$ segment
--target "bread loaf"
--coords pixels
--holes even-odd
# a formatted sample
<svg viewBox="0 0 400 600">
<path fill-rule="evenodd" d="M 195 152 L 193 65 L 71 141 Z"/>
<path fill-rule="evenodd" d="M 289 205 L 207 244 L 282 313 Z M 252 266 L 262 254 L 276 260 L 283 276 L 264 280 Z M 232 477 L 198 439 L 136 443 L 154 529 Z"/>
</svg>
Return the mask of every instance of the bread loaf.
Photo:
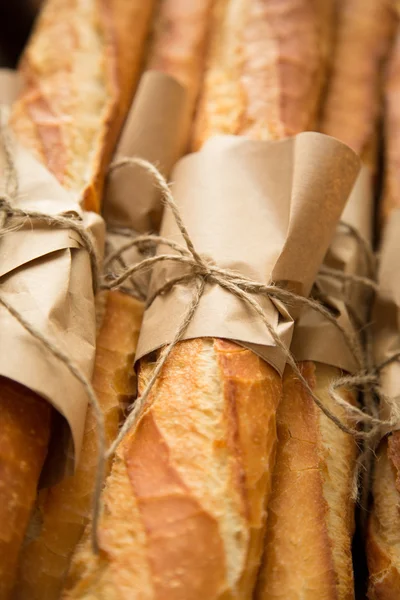
<svg viewBox="0 0 400 600">
<path fill-rule="evenodd" d="M 87 210 L 99 211 L 104 178 L 123 120 L 130 105 L 143 57 L 144 43 L 155 1 L 123 0 L 91 1 L 48 0 L 41 13 L 31 39 L 23 56 L 19 69 L 25 85 L 20 98 L 13 108 L 11 120 L 12 127 L 18 138 L 57 178 L 63 186 L 74 192 Z"/>
<path fill-rule="evenodd" d="M 211 40 L 210 59 L 200 100 L 193 145 L 198 149 L 207 138 L 218 133 L 238 134 L 247 135 L 254 139 L 278 139 L 304 131 L 314 129 L 319 108 L 320 92 L 326 76 L 326 62 L 330 45 L 332 2 L 328 0 L 271 0 L 267 1 L 219 0 L 214 11 L 215 26 L 220 32 Z"/>
<path fill-rule="evenodd" d="M 138 72 L 144 39 L 151 14 L 153 1 L 127 0 L 111 0 L 106 3 L 95 0 L 48 0 L 41 14 L 20 66 L 23 88 L 19 99 L 11 110 L 11 127 L 18 140 L 52 171 L 62 185 L 72 191 L 87 208 L 98 209 L 105 168 L 129 104 Z M 0 599 L 7 598 L 15 579 L 16 560 L 35 497 L 38 479 L 47 451 L 51 418 L 47 404 L 17 384 L 3 382 L 0 391 L 0 413 L 6 412 L 10 399 L 19 407 L 2 431 L 8 445 L 7 453 L 0 455 L 0 481 L 4 511 L 1 515 L 0 530 L 5 531 L 11 523 L 13 535 L 4 534 L 0 563 Z M 23 444 L 29 442 L 30 431 L 37 427 L 37 421 L 41 422 L 29 459 L 32 468 L 28 476 L 22 477 L 26 450 Z M 14 487 L 16 481 L 20 482 L 17 497 Z"/>
<path fill-rule="evenodd" d="M 354 466 L 357 452 L 353 438 L 342 431 L 318 409 L 291 369 L 287 368 L 283 381 L 283 398 L 278 411 L 278 437 L 277 458 L 273 478 L 271 499 L 269 505 L 264 558 L 258 581 L 256 598 L 262 600 L 304 599 L 309 600 L 348 600 L 354 598 L 351 541 L 354 528 L 354 505 L 351 499 Z M 330 382 L 341 374 L 339 369 L 319 363 L 305 362 L 300 364 L 303 373 L 311 387 L 328 408 L 342 420 L 346 420 L 346 413 L 331 401 L 328 391 Z M 343 392 L 344 399 L 355 402 L 351 394 Z"/>
<path fill-rule="evenodd" d="M 399 535 L 400 519 L 399 510 L 400 488 L 400 433 L 396 431 L 382 441 L 378 449 L 375 464 L 372 488 L 373 503 L 368 525 L 367 546 L 367 554 L 369 573 L 368 597 L 372 600 L 393 600 L 398 597 L 400 586 L 400 554 Z M 384 191 L 380 209 L 380 216 L 383 223 L 390 218 L 391 213 L 400 206 L 400 190 L 398 182 L 398 162 L 400 155 L 400 143 L 397 124 L 400 117 L 400 113 L 397 100 L 397 91 L 400 80 L 400 36 L 397 30 L 396 38 L 390 57 L 385 84 L 385 139 L 386 157 Z"/>
<path fill-rule="evenodd" d="M 212 5 L 215 0 L 193 0 L 186 2 L 179 0 L 162 0 L 155 17 L 153 34 L 146 63 L 147 68 L 161 71 L 176 78 L 186 89 L 189 98 L 188 102 L 193 113 L 202 81 L 205 63 Z"/>
<path fill-rule="evenodd" d="M 360 155 L 365 163 L 375 170 L 376 166 L 376 150 L 377 120 L 381 113 L 382 99 L 380 83 L 383 69 L 394 33 L 395 21 L 394 11 L 388 2 L 373 0 L 366 2 L 362 0 L 340 0 L 338 12 L 338 21 L 335 50 L 328 90 L 324 104 L 321 125 L 321 132 L 336 137 L 348 145 Z"/>
<path fill-rule="evenodd" d="M 261 558 L 266 516 L 266 506 L 270 492 L 276 440 L 275 414 L 281 393 L 281 379 L 275 370 L 251 352 L 233 343 L 216 339 L 197 339 L 179 343 L 169 358 L 135 430 L 129 433 L 118 449 L 103 497 L 104 506 L 99 529 L 100 555 L 92 555 L 88 541 L 82 544 L 73 560 L 66 599 L 106 599 L 214 600 L 251 598 Z M 296 2 L 220 1 L 214 7 L 210 50 L 196 129 L 196 146 L 215 133 L 246 133 L 262 139 L 274 139 L 278 130 L 296 132 L 312 120 L 323 78 L 325 51 L 320 3 Z M 245 85 L 260 98 L 252 129 L 234 117 L 241 112 L 246 91 Z M 280 107 L 293 92 L 293 81 L 300 87 L 298 118 L 284 127 Z M 139 385 L 142 390 L 154 370 L 154 356 L 139 362 Z M 250 52 L 254 63 L 241 59 Z M 297 28 L 298 18 L 303 18 L 304 29 Z M 262 56 L 257 70 L 255 58 Z M 290 66 L 296 74 L 292 79 Z"/>
<path fill-rule="evenodd" d="M 72 553 L 82 534 L 92 510 L 94 481 L 97 466 L 96 423 L 93 411 L 89 408 L 85 428 L 80 461 L 75 474 L 49 489 L 40 492 L 38 502 L 21 552 L 18 574 L 13 599 L 47 600 L 59 598 Z M 104 318 L 97 339 L 96 354 L 93 381 L 93 386 L 104 413 L 107 446 L 111 443 L 117 435 L 121 414 L 136 392 L 135 375 L 133 369 L 134 357 L 143 310 L 143 304 L 131 297 L 118 292 L 107 293 Z"/>
<path fill-rule="evenodd" d="M 40 494 L 39 502 L 26 538 L 19 566 L 18 580 L 14 593 L 15 598 L 56 600 L 59 596 L 68 568 L 72 553 L 83 532 L 92 510 L 92 495 L 97 463 L 94 418 L 89 408 L 80 463 L 75 476 Z M 142 317 L 143 305 L 132 298 L 117 292 L 109 292 L 104 308 L 103 323 L 98 336 L 93 385 L 105 414 L 108 444 L 116 437 L 121 413 L 135 393 L 133 363 L 137 339 Z M 165 0 L 159 5 L 155 18 L 155 29 L 148 51 L 147 63 L 149 67 L 164 70 L 176 78 L 188 89 L 193 110 L 204 63 L 204 47 L 208 26 L 209 0 L 197 3 L 192 12 L 175 0 Z M 171 21 L 174 28 L 175 36 L 170 36 Z"/>
<path fill-rule="evenodd" d="M 349 600 L 354 597 L 354 589 L 351 548 L 354 525 L 354 506 L 351 496 L 357 446 L 351 437 L 344 434 L 316 408 L 288 369 L 284 378 L 284 398 L 278 412 L 279 442 L 267 528 L 265 554 L 256 596 L 258 600 L 299 599 Z M 366 4 L 358 0 L 344 0 L 338 4 L 338 17 L 331 73 L 322 113 L 321 130 L 352 146 L 363 158 L 373 171 L 375 167 L 376 122 L 380 104 L 379 79 L 380 66 L 390 42 L 391 29 L 390 12 L 379 0 Z M 302 369 L 306 372 L 318 395 L 341 420 L 346 421 L 346 414 L 331 401 L 328 390 L 331 381 L 341 375 L 340 369 L 319 363 L 302 363 Z M 344 390 L 340 392 L 347 401 L 355 402 L 355 397 Z"/>
</svg>

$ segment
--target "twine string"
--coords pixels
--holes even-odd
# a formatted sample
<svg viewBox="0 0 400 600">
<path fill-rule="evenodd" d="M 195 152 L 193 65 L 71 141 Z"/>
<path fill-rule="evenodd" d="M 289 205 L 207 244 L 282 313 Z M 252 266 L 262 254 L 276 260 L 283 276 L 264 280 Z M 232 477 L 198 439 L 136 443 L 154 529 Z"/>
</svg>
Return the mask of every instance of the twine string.
<svg viewBox="0 0 400 600">
<path fill-rule="evenodd" d="M 337 390 L 344 385 L 353 387 L 370 383 L 376 377 L 366 371 L 365 361 L 357 336 L 351 336 L 337 321 L 330 311 L 314 300 L 303 297 L 273 285 L 260 284 L 230 270 L 221 268 L 209 262 L 197 252 L 182 219 L 167 182 L 158 170 L 149 162 L 139 158 L 124 159 L 124 164 L 138 165 L 145 169 L 154 179 L 161 192 L 163 201 L 171 211 L 183 239 L 186 245 L 186 249 L 179 248 L 177 254 L 161 254 L 145 259 L 138 264 L 130 267 L 125 271 L 109 278 L 103 285 L 109 289 L 118 288 L 127 278 L 143 270 L 149 269 L 162 262 L 174 262 L 189 268 L 189 272 L 177 277 L 154 292 L 148 300 L 148 305 L 158 296 L 166 292 L 179 283 L 187 284 L 199 278 L 205 283 L 217 284 L 240 299 L 258 314 L 277 347 L 284 353 L 286 360 L 317 406 L 344 432 L 352 435 L 358 439 L 368 439 L 369 432 L 359 431 L 347 425 L 327 408 L 315 394 L 299 369 L 290 351 L 281 340 L 269 321 L 258 301 L 252 295 L 257 294 L 283 301 L 287 305 L 291 303 L 298 303 L 318 311 L 341 331 L 361 370 L 357 375 L 340 378 L 330 389 L 331 398 L 346 411 L 349 418 L 357 423 L 385 426 L 388 422 L 380 420 L 348 402 L 339 395 Z M 116 440 L 109 450 L 109 454 L 113 453 L 128 431 L 135 425 L 145 403 L 149 403 L 150 393 L 157 379 L 174 347 L 182 338 L 193 317 L 201 298 L 201 294 L 204 289 L 204 284 L 199 294 L 197 287 L 193 297 L 193 301 L 187 313 L 182 320 L 173 340 L 160 352 L 154 368 L 153 375 L 147 383 L 143 392 L 136 402 L 137 406 L 128 417 Z M 156 245 L 162 243 L 154 237 L 141 236 L 141 243 L 152 241 Z M 110 168 L 116 168 L 116 163 Z"/>
</svg>

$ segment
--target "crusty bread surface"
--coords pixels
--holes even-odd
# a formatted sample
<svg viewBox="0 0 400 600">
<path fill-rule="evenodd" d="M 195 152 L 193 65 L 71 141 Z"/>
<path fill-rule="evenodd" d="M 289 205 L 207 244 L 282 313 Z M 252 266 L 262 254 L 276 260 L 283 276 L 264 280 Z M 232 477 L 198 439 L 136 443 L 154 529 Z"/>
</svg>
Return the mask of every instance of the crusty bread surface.
<svg viewBox="0 0 400 600">
<path fill-rule="evenodd" d="M 214 0 L 192 0 L 188 2 L 184 0 L 162 0 L 155 15 L 153 33 L 150 42 L 146 64 L 147 68 L 161 71 L 174 77 L 185 87 L 189 98 L 190 113 L 193 113 L 202 81 L 206 58 L 211 12 Z"/>
<path fill-rule="evenodd" d="M 100 556 L 93 556 L 88 543 L 76 554 L 69 580 L 72 589 L 66 598 L 130 599 L 160 599 L 164 600 L 250 598 L 259 559 L 265 524 L 265 499 L 269 493 L 274 456 L 276 407 L 280 394 L 280 376 L 254 354 L 232 343 L 219 340 L 198 339 L 184 342 L 176 347 L 153 391 L 147 407 L 136 429 L 128 435 L 118 450 L 104 496 L 104 507 L 100 527 Z M 139 374 L 139 382 L 142 389 L 152 372 L 155 363 L 143 362 Z"/>
<path fill-rule="evenodd" d="M 376 141 L 377 121 L 382 111 L 381 79 L 395 28 L 395 16 L 390 2 L 379 0 L 342 0 L 338 5 L 338 19 L 334 57 L 323 110 L 320 129 L 322 132 L 337 138 L 347 144 L 362 157 L 364 162 L 375 171 L 377 145 Z"/>
<path fill-rule="evenodd" d="M 0 600 L 5 600 L 9 598 L 16 574 L 18 556 L 35 498 L 40 473 L 46 457 L 50 434 L 52 410 L 49 404 L 21 385 L 4 378 L 0 378 L 0 521 Z"/>
<path fill-rule="evenodd" d="M 10 125 L 19 142 L 30 150 L 57 178 L 64 187 L 74 192 L 81 203 L 87 208 L 98 210 L 105 169 L 130 102 L 141 59 L 143 41 L 150 19 L 153 1 L 127 0 L 47 0 L 25 52 L 19 70 L 23 85 L 20 97 L 12 107 Z M 8 448 L 0 458 L 0 483 L 3 492 L 2 503 L 5 512 L 0 514 L 0 530 L 5 532 L 9 526 L 13 528 L 12 539 L 4 532 L 0 564 L 4 573 L 0 585 L 5 590 L 11 590 L 15 575 L 16 561 L 34 501 L 39 477 L 46 455 L 50 433 L 51 413 L 50 406 L 41 399 L 15 383 L 2 381 L 0 388 L 0 413 L 9 414 L 8 403 L 14 402 L 13 416 L 2 429 Z M 31 449 L 26 473 L 23 478 L 27 449 Z M 37 431 L 34 444 L 31 440 L 31 431 Z"/>
<path fill-rule="evenodd" d="M 97 466 L 96 421 L 92 410 L 89 406 L 85 428 L 80 461 L 74 476 L 66 478 L 60 483 L 47 490 L 41 492 L 20 557 L 18 576 L 13 596 L 14 600 L 58 600 L 74 548 L 80 539 L 92 512 L 94 482 Z M 97 339 L 93 386 L 104 415 L 107 446 L 115 439 L 123 411 L 135 394 L 136 386 L 133 363 L 143 312 L 143 304 L 131 297 L 118 292 L 107 292 L 105 313 Z"/>
<path fill-rule="evenodd" d="M 319 409 L 291 369 L 287 367 L 283 381 L 283 396 L 277 415 L 278 435 L 277 458 L 273 478 L 271 499 L 269 505 L 264 558 L 259 577 L 256 595 L 257 600 L 351 600 L 354 596 L 351 550 L 351 542 L 354 526 L 354 504 L 351 497 L 356 446 L 352 437 L 342 432 Z M 344 411 L 335 406 L 327 391 L 332 380 L 340 375 L 339 369 L 318 363 L 301 363 L 301 370 L 313 390 L 326 406 L 345 421 Z M 343 392 L 345 399 L 355 402 L 348 393 Z"/>
<path fill-rule="evenodd" d="M 179 343 L 169 359 L 135 430 L 129 433 L 118 450 L 104 493 L 104 508 L 99 531 L 101 550 L 99 557 L 92 556 L 88 539 L 81 545 L 73 561 L 65 599 L 103 599 L 222 600 L 251 598 L 261 558 L 276 439 L 275 416 L 281 390 L 281 379 L 275 370 L 249 351 L 223 340 L 197 339 Z M 245 133 L 256 139 L 273 139 L 304 129 L 315 117 L 327 61 L 327 4 L 311 3 L 305 0 L 263 3 L 258 0 L 217 0 L 214 4 L 205 79 L 196 121 L 195 147 L 199 146 L 214 133 Z M 245 84 L 251 92 L 250 107 L 258 94 L 262 105 L 245 121 L 235 115 L 241 113 Z M 139 380 L 142 389 L 154 367 L 152 358 L 140 361 Z M 293 110 L 281 110 L 281 105 L 292 101 L 300 106 L 290 123 L 285 124 Z M 243 61 L 236 50 L 238 46 L 253 57 L 251 64 Z M 266 61 L 255 59 L 265 55 L 265 43 L 271 48 Z M 238 90 L 236 76 L 243 68 L 243 77 Z M 291 97 L 294 84 L 299 87 L 297 100 Z M 295 26 L 299 18 L 303 25 L 300 29 Z M 268 26 L 273 16 L 275 26 Z"/>
<path fill-rule="evenodd" d="M 23 90 L 12 111 L 11 120 L 12 127 L 18 138 L 40 161 L 44 163 L 63 185 L 75 193 L 86 209 L 99 211 L 104 177 L 124 118 L 129 108 L 143 58 L 144 44 L 155 0 L 48 0 L 41 13 L 31 39 L 23 56 L 19 70 L 23 80 Z"/>
<path fill-rule="evenodd" d="M 367 550 L 368 566 L 370 575 L 369 579 L 368 598 L 372 600 L 398 600 L 400 587 L 400 518 L 399 505 L 400 483 L 400 434 L 396 432 L 382 442 L 378 451 L 375 466 L 372 490 L 373 496 L 373 505 L 368 525 L 367 544 Z"/>
<path fill-rule="evenodd" d="M 200 100 L 193 143 L 194 148 L 198 148 L 213 134 L 223 133 L 247 135 L 254 139 L 278 139 L 307 130 L 315 129 L 320 100 L 321 89 L 326 77 L 326 63 L 329 57 L 332 29 L 331 21 L 332 9 L 332 0 L 275 0 L 267 2 L 260 0 L 217 0 L 214 12 L 214 30 L 218 30 L 218 35 L 212 36 L 205 79 Z"/>
</svg>

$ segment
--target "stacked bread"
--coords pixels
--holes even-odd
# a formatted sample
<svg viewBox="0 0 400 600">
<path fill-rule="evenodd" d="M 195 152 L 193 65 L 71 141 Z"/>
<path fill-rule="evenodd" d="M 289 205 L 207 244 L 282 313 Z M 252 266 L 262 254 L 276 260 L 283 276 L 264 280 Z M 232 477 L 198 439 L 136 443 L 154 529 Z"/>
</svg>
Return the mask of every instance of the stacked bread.
<svg viewBox="0 0 400 600">
<path fill-rule="evenodd" d="M 41 491 L 33 513 L 19 560 L 19 568 L 13 598 L 58 598 L 67 572 L 72 553 L 82 534 L 91 514 L 94 482 L 97 468 L 96 426 L 93 411 L 89 408 L 80 460 L 76 473 L 55 486 Z M 117 292 L 102 292 L 98 299 L 99 326 L 93 384 L 104 414 L 106 430 L 106 444 L 110 444 L 117 435 L 119 424 L 125 409 L 135 395 L 136 379 L 133 369 L 134 356 L 143 312 L 143 303 L 130 296 Z M 148 50 L 147 66 L 171 74 L 188 90 L 192 112 L 200 82 L 208 23 L 209 0 L 199 1 L 193 11 L 185 9 L 179 2 L 167 0 L 158 7 L 151 24 L 154 30 Z M 48 44 L 53 34 L 50 28 L 39 28 L 25 54 L 25 69 L 29 68 L 29 54 L 35 51 L 35 43 Z M 117 130 L 105 146 L 104 133 L 96 144 L 100 154 L 107 153 L 108 162 Z M 133 53 L 130 64 L 130 77 L 137 80 L 140 54 Z M 48 138 L 45 129 L 31 149 L 46 152 L 45 142 Z M 145 29 L 138 18 L 136 45 L 144 37 Z M 41 88 L 47 84 L 54 94 L 54 82 L 39 78 L 36 85 Z M 82 102 L 70 96 L 71 108 L 82 110 Z M 122 95 L 125 115 L 128 99 L 132 94 L 132 84 L 129 92 Z M 126 14 L 119 13 L 120 18 L 129 19 L 129 10 L 143 10 L 126 5 Z M 150 5 L 141 18 L 149 24 Z M 58 64 L 55 72 L 59 78 L 62 73 L 62 64 Z M 24 119 L 18 114 L 18 127 L 23 128 Z M 88 115 L 79 114 L 80 118 L 89 125 Z M 100 202 L 101 192 L 98 188 L 96 204 Z M 124 86 L 130 82 L 124 72 Z M 169 35 L 173 23 L 175 36 Z M 103 181 L 105 173 L 104 169 L 99 172 Z M 66 172 L 56 174 L 62 180 Z M 82 26 L 90 25 L 79 18 Z M 93 131 L 100 125 L 93 122 Z M 61 128 L 60 137 L 67 136 Z M 85 138 L 84 129 L 78 134 Z M 121 32 L 120 43 L 125 43 Z M 86 83 L 96 91 L 94 84 Z M 73 81 L 68 81 L 71 91 Z M 100 94 L 99 101 L 106 102 Z M 83 185 L 77 180 L 76 185 Z"/>
<path fill-rule="evenodd" d="M 202 338 L 179 343 L 173 351 L 149 398 L 148 407 L 134 430 L 129 432 L 117 451 L 103 497 L 104 507 L 99 529 L 100 555 L 94 557 L 88 541 L 81 545 L 73 561 L 66 598 L 131 598 L 133 591 L 142 598 L 251 598 L 261 560 L 276 441 L 276 412 L 281 393 L 281 382 L 278 373 L 249 350 L 224 340 Z M 214 133 L 249 134 L 255 139 L 276 139 L 314 126 L 328 59 L 330 10 L 327 3 L 299 2 L 264 3 L 236 1 L 217 1 L 213 9 L 209 56 L 195 125 L 194 144 L 197 148 Z M 139 361 L 139 392 L 143 390 L 154 369 L 154 357 Z"/>
<path fill-rule="evenodd" d="M 249 349 L 224 339 L 206 337 L 180 341 L 173 349 L 134 428 L 129 431 L 109 462 L 98 531 L 99 554 L 92 552 L 90 519 L 97 462 L 95 415 L 89 406 L 80 461 L 74 475 L 37 494 L 38 482 L 49 447 L 55 412 L 46 401 L 13 381 L 0 379 L 0 411 L 5 423 L 0 429 L 0 599 L 15 599 L 148 600 L 274 600 L 349 600 L 355 597 L 351 548 L 354 525 L 354 503 L 351 496 L 357 449 L 355 441 L 322 413 L 290 367 L 283 375 Z M 320 130 L 350 145 L 375 174 L 381 73 L 394 31 L 394 9 L 380 0 L 216 0 L 141 2 L 135 0 L 85 1 L 47 0 L 20 66 L 23 90 L 11 113 L 10 125 L 17 139 L 89 210 L 101 211 L 104 181 L 120 131 L 132 100 L 140 72 L 151 68 L 175 77 L 187 91 L 192 122 L 191 148 L 198 150 L 215 134 L 234 134 L 256 140 L 280 140 L 303 131 Z M 135 373 L 133 366 L 144 304 L 126 293 L 102 292 L 97 299 L 99 320 L 93 384 L 104 415 L 107 445 L 116 437 L 127 405 L 147 387 L 163 349 L 141 358 Z M 400 562 L 396 532 L 398 521 L 398 433 L 380 444 L 374 486 L 374 507 L 369 527 L 370 597 L 382 600 L 399 596 Z M 397 152 L 395 89 L 400 44 L 396 43 L 388 78 L 388 162 L 386 192 L 382 212 L 385 219 L 396 204 Z M 345 409 L 334 402 L 329 392 L 331 382 L 342 374 L 340 368 L 307 359 L 298 365 L 303 377 L 328 410 L 344 424 L 352 424 Z M 357 403 L 354 392 L 339 390 L 343 402 Z"/>
<path fill-rule="evenodd" d="M 273 493 L 270 501 L 264 562 L 260 577 L 257 597 L 261 599 L 296 598 L 348 599 L 354 597 L 353 569 L 351 548 L 354 529 L 353 477 L 357 452 L 355 441 L 347 434 L 339 430 L 313 403 L 292 372 L 288 368 L 284 381 L 283 397 L 278 413 L 278 451 L 273 483 Z M 322 113 L 321 130 L 347 143 L 361 155 L 374 173 L 375 167 L 376 123 L 380 105 L 380 68 L 390 45 L 393 14 L 380 0 L 368 3 L 368 7 L 358 0 L 347 0 L 339 4 L 332 66 Z M 350 425 L 349 415 L 333 401 L 329 391 L 331 382 L 341 376 L 341 369 L 316 362 L 304 362 L 302 368 L 312 388 L 341 421 Z M 343 390 L 343 399 L 355 403 L 354 394 Z"/>
<path fill-rule="evenodd" d="M 105 173 L 137 80 L 145 36 L 149 25 L 153 3 L 121 0 L 113 0 L 100 9 L 96 1 L 71 3 L 63 0 L 49 0 L 44 7 L 21 63 L 20 72 L 23 83 L 22 91 L 12 110 L 10 123 L 17 140 L 34 154 L 56 177 L 63 186 L 75 194 L 81 203 L 88 208 L 98 210 Z M 15 578 L 18 556 L 35 498 L 38 481 L 47 450 L 51 430 L 52 410 L 49 404 L 22 386 L 2 379 L 0 389 L 0 408 L 5 417 L 4 425 L 1 429 L 1 483 L 2 497 L 0 519 L 0 598 L 8 598 Z"/>
</svg>

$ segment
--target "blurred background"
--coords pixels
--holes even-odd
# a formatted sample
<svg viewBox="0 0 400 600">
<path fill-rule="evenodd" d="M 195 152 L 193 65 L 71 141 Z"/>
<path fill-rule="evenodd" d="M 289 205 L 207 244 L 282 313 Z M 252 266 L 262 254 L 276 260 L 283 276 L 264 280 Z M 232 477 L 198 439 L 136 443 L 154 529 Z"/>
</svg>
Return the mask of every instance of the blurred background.
<svg viewBox="0 0 400 600">
<path fill-rule="evenodd" d="M 22 49 L 28 37 L 36 15 L 42 0 L 0 0 L 0 67 L 15 67 Z"/>
</svg>

